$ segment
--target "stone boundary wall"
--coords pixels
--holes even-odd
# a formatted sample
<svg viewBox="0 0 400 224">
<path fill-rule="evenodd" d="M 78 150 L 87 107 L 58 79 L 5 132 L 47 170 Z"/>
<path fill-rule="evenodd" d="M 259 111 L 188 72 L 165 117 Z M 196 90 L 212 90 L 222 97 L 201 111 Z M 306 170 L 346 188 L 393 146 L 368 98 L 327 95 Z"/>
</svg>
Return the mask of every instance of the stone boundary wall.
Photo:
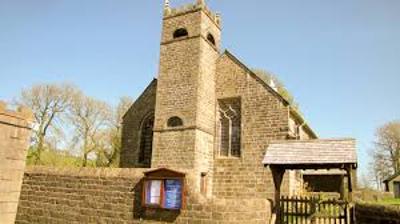
<svg viewBox="0 0 400 224">
<path fill-rule="evenodd" d="M 387 199 L 391 199 L 394 198 L 393 192 L 383 192 L 374 190 L 366 189 L 359 189 L 355 191 L 354 190 L 353 196 L 355 200 L 362 201 L 367 201 L 372 202 L 372 201 L 376 202 Z"/>
<path fill-rule="evenodd" d="M 146 210 L 141 207 L 141 197 L 143 172 L 149 169 L 113 169 L 69 168 L 27 167 L 24 178 L 17 216 L 16 223 L 92 223 L 183 223 L 202 223 L 221 224 L 236 223 L 263 224 L 268 223 L 271 208 L 269 201 L 263 199 L 217 200 L 219 199 L 207 200 L 188 195 L 185 208 L 179 212 L 160 210 Z"/>
<path fill-rule="evenodd" d="M 31 131 L 30 127 L 32 119 L 32 114 L 29 109 L 22 107 L 17 108 L 17 110 L 9 110 L 4 102 L 0 101 L 0 223 L 5 224 L 14 223 L 17 210 L 17 206 L 24 172 L 26 155 L 29 143 Z"/>
<path fill-rule="evenodd" d="M 386 206 L 369 204 L 365 204 L 357 203 L 355 206 L 355 215 L 356 223 L 359 224 L 382 224 L 387 223 L 396 224 L 400 224 L 400 207 L 392 206 Z"/>
<path fill-rule="evenodd" d="M 24 177 L 16 221 L 16 223 L 127 223 L 132 220 L 140 205 L 136 203 L 138 195 L 138 184 L 143 176 L 144 169 L 102 169 L 80 168 L 59 168 L 37 167 L 27 167 Z"/>
</svg>

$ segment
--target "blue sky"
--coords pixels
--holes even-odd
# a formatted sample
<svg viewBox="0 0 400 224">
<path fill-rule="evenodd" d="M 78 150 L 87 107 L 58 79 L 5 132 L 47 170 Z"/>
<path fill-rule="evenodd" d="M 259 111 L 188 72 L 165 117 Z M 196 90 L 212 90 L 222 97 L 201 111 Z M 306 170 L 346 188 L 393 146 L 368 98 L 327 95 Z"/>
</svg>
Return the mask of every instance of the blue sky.
<svg viewBox="0 0 400 224">
<path fill-rule="evenodd" d="M 240 1 L 224 0 L 208 0 L 211 9 L 221 12 L 223 21 L 223 46 L 231 51 L 251 68 L 263 68 L 277 75 L 294 95 L 307 119 L 321 137 L 356 137 L 358 141 L 361 168 L 365 170 L 367 163 L 366 151 L 372 146 L 375 128 L 385 122 L 400 118 L 399 84 L 400 80 L 400 0 L 283 0 L 279 1 L 253 0 Z M 143 1 L 129 0 L 0 0 L 0 99 L 9 100 L 18 95 L 20 89 L 36 83 L 65 81 L 75 83 L 89 95 L 115 104 L 121 96 L 137 97 L 156 74 L 158 69 L 162 6 L 162 0 Z M 171 0 L 172 7 L 192 1 Z"/>
</svg>

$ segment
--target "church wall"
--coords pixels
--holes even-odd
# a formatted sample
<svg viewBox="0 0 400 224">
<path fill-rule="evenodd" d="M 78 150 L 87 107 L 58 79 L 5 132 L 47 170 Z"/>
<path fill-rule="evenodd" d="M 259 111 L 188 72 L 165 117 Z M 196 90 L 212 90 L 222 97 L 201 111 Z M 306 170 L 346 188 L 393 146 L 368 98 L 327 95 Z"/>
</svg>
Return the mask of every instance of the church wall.
<svg viewBox="0 0 400 224">
<path fill-rule="evenodd" d="M 218 99 L 234 97 L 240 97 L 242 104 L 242 129 L 241 158 L 215 158 L 214 173 L 214 196 L 217 197 L 235 200 L 239 198 L 266 198 L 273 199 L 274 191 L 273 179 L 270 170 L 263 166 L 262 160 L 270 140 L 286 139 L 288 132 L 288 109 L 279 99 L 266 89 L 263 82 L 258 80 L 245 69 L 237 63 L 226 54 L 222 56 L 217 65 L 216 95 Z M 283 188 L 289 184 L 287 173 L 283 183 Z M 218 145 L 216 145 L 216 151 L 218 150 Z"/>
<path fill-rule="evenodd" d="M 187 207 L 196 210 L 197 216 L 185 209 L 176 220 L 196 221 L 195 216 L 208 223 L 215 220 L 233 223 L 245 220 L 249 223 L 264 223 L 269 219 L 271 202 L 267 199 L 273 199 L 274 193 L 273 179 L 270 170 L 262 165 L 262 160 L 270 140 L 287 139 L 289 131 L 289 109 L 284 101 L 277 96 L 265 83 L 252 74 L 241 64 L 228 54 L 220 55 L 219 50 L 221 36 L 220 23 L 216 21 L 217 16 L 210 14 L 201 6 L 188 6 L 181 9 L 165 9 L 161 42 L 159 75 L 156 89 L 145 94 L 129 113 L 124 126 L 123 153 L 121 160 L 122 167 L 142 167 L 135 163 L 138 152 L 138 132 L 141 118 L 151 109 L 155 111 L 154 141 L 151 168 L 166 167 L 187 173 L 189 199 Z M 217 118 L 217 100 L 226 98 L 239 98 L 241 103 L 241 154 L 239 158 L 220 158 L 217 152 L 218 146 L 216 142 Z M 289 193 L 295 186 L 293 179 L 296 175 L 286 172 L 283 182 L 282 193 Z M 167 125 L 169 118 L 177 116 L 183 120 L 183 126 L 173 127 Z M 187 36 L 174 38 L 173 33 L 180 28 L 185 28 L 188 32 Z M 209 32 L 214 36 L 216 47 L 207 38 Z M 204 179 L 208 183 L 206 192 L 201 191 Z"/>
<path fill-rule="evenodd" d="M 154 112 L 155 108 L 156 93 L 157 87 L 157 81 L 153 80 L 152 82 L 143 93 L 136 101 L 128 111 L 123 119 L 122 130 L 122 146 L 120 158 L 120 167 L 125 168 L 141 167 L 145 166 L 149 166 L 151 164 L 139 164 L 138 161 L 139 149 L 140 127 L 142 122 L 145 117 Z"/>
<path fill-rule="evenodd" d="M 160 53 L 159 84 L 158 84 L 156 108 L 153 160 L 154 167 L 159 167 L 168 165 L 169 168 L 178 168 L 185 169 L 194 168 L 194 160 L 196 128 L 197 94 L 197 82 L 199 70 L 200 50 L 200 39 L 195 36 L 199 36 L 201 16 L 199 12 L 172 18 L 165 18 L 163 22 L 163 32 Z M 175 115 L 182 119 L 183 125 L 179 127 L 167 127 L 167 120 Z M 187 28 L 189 36 L 176 39 L 173 39 L 173 32 L 179 28 Z"/>
<path fill-rule="evenodd" d="M 200 193 L 200 183 L 202 173 L 207 174 L 208 179 L 212 178 L 213 157 L 212 157 L 215 120 L 215 79 L 216 61 L 220 55 L 217 49 L 220 37 L 220 31 L 211 18 L 206 14 L 205 9 L 199 6 L 182 13 L 178 15 L 164 17 L 160 58 L 160 69 L 158 83 L 154 140 L 152 167 L 166 167 L 179 170 L 187 169 L 193 181 L 190 186 L 194 192 Z M 184 125 L 177 127 L 167 127 L 167 120 L 175 115 L 182 119 Z M 179 28 L 185 28 L 188 32 L 188 37 L 173 38 L 173 33 Z M 212 45 L 206 38 L 209 32 L 213 34 L 217 46 Z M 211 183 L 207 186 L 211 193 Z M 207 192 L 208 197 L 212 195 Z"/>
<path fill-rule="evenodd" d="M 173 116 L 179 116 L 183 121 L 184 127 L 193 127 L 196 125 L 197 93 L 197 82 L 199 70 L 200 52 L 200 40 L 198 37 L 200 30 L 201 17 L 199 12 L 187 14 L 183 16 L 171 18 L 165 18 L 163 22 L 163 27 L 162 40 L 160 52 L 160 63 L 157 96 L 158 94 L 155 125 L 155 130 L 162 130 L 167 129 L 167 119 Z M 188 37 L 182 37 L 177 39 L 173 39 L 173 32 L 179 28 L 185 28 L 188 32 Z"/>
<path fill-rule="evenodd" d="M 215 134 L 215 85 L 216 62 L 219 56 L 217 49 L 220 37 L 220 31 L 213 25 L 211 21 L 205 13 L 202 13 L 203 20 L 202 27 L 202 34 L 205 38 L 209 31 L 215 37 L 217 46 L 212 45 L 210 42 L 203 39 L 200 43 L 200 48 L 202 52 L 202 56 L 199 63 L 200 67 L 197 90 L 198 94 L 197 98 L 198 104 L 197 117 L 197 121 L 196 121 L 198 129 L 196 133 L 195 162 L 196 175 L 199 177 L 203 172 L 207 177 L 207 190 L 206 195 L 211 198 L 212 190 L 213 164 L 214 138 Z M 201 181 L 198 177 L 196 181 Z M 196 186 L 200 186 L 198 183 Z"/>
<path fill-rule="evenodd" d="M 186 169 L 192 169 L 194 166 L 194 147 L 191 147 L 195 144 L 196 130 L 187 130 L 183 129 L 178 131 L 177 130 L 173 131 L 155 132 L 154 135 L 154 146 L 153 159 L 152 157 L 154 167 L 166 167 L 179 170 Z"/>
<path fill-rule="evenodd" d="M 291 114 L 290 116 L 289 123 L 289 135 L 290 135 L 292 139 L 296 139 L 305 140 L 314 139 L 317 137 L 313 135 L 305 128 L 305 124 L 304 121 L 300 121 L 297 119 Z"/>
</svg>

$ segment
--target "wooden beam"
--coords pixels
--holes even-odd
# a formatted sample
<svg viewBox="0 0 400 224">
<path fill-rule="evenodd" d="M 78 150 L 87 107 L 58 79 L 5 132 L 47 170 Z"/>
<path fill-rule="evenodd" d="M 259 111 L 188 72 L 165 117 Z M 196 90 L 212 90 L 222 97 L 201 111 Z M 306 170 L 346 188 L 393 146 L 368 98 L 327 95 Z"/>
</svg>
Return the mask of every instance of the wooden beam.
<svg viewBox="0 0 400 224">
<path fill-rule="evenodd" d="M 280 198 L 281 196 L 281 187 L 282 181 L 285 171 L 286 170 L 280 167 L 272 166 L 270 167 L 272 172 L 275 190 L 274 210 L 276 219 L 275 223 L 277 224 L 281 224 Z"/>
<path fill-rule="evenodd" d="M 308 164 L 270 164 L 270 166 L 279 167 L 283 169 L 290 170 L 297 170 L 316 169 L 314 170 L 323 169 L 344 169 L 349 166 L 355 167 L 354 166 L 354 164 L 332 163 L 327 164 L 315 163 L 312 163 Z"/>
</svg>

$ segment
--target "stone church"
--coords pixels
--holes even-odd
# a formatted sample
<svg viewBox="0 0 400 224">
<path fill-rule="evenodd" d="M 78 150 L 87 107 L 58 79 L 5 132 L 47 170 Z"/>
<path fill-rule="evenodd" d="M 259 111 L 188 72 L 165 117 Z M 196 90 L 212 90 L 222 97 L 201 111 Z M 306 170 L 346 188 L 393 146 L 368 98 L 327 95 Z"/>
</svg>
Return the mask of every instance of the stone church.
<svg viewBox="0 0 400 224">
<path fill-rule="evenodd" d="M 234 55 L 230 51 L 221 49 L 222 28 L 220 15 L 210 11 L 203 0 L 197 0 L 196 3 L 177 8 L 171 8 L 168 1 L 165 2 L 160 49 L 160 60 L 158 77 L 152 81 L 134 103 L 123 118 L 123 132 L 120 164 L 121 168 L 166 168 L 185 173 L 187 180 L 187 210 L 199 210 L 198 215 L 210 208 L 213 212 L 212 217 L 219 216 L 228 223 L 266 223 L 270 218 L 275 192 L 272 171 L 262 163 L 271 141 L 284 140 L 308 140 L 317 139 L 317 135 L 298 112 L 276 90 L 272 85 L 256 74 Z M 298 191 L 298 172 L 288 170 L 283 177 L 282 192 L 288 194 Z"/>
</svg>

